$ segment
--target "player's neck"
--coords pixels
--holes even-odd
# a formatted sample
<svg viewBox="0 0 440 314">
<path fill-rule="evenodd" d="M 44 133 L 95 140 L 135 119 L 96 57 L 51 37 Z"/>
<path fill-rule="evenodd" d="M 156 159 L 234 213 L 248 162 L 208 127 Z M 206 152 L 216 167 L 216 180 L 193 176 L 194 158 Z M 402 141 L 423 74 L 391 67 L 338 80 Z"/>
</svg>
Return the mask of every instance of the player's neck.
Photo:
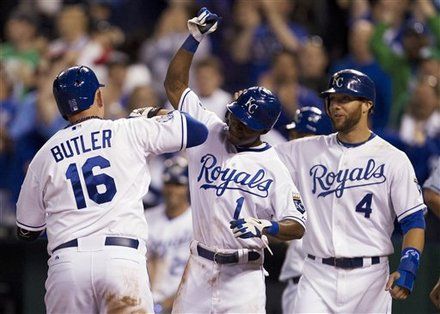
<svg viewBox="0 0 440 314">
<path fill-rule="evenodd" d="M 167 206 L 165 212 L 166 215 L 170 220 L 175 218 L 181 215 L 188 209 L 189 205 L 188 203 L 182 203 L 181 206 L 177 207 L 171 207 Z"/>
<path fill-rule="evenodd" d="M 76 119 L 72 119 L 70 120 L 69 118 L 70 124 L 68 125 L 74 125 L 90 119 L 102 119 L 101 117 L 97 116 L 87 116 L 80 118 Z"/>
<path fill-rule="evenodd" d="M 339 131 L 337 135 L 338 139 L 342 142 L 351 144 L 355 144 L 364 142 L 368 140 L 369 139 L 371 135 L 371 131 L 367 128 L 360 128 L 358 129 L 354 129 L 347 132 Z"/>
</svg>

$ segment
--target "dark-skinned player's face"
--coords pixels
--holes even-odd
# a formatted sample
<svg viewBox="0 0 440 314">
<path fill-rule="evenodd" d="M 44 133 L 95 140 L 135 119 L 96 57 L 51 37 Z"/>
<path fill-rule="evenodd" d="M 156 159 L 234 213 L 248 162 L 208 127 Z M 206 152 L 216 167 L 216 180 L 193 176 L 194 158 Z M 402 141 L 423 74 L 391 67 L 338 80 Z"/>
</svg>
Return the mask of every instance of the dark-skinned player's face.
<svg viewBox="0 0 440 314">
<path fill-rule="evenodd" d="M 328 98 L 328 113 L 333 125 L 334 129 L 339 132 L 348 132 L 357 126 L 362 117 L 363 105 L 366 104 L 366 101 L 358 99 L 348 95 L 342 94 L 331 94 Z"/>
<path fill-rule="evenodd" d="M 261 132 L 256 131 L 249 128 L 245 125 L 232 114 L 228 112 L 226 118 L 226 122 L 229 128 L 227 134 L 227 138 L 232 145 L 241 146 L 251 146 L 258 141 L 261 134 Z"/>
</svg>

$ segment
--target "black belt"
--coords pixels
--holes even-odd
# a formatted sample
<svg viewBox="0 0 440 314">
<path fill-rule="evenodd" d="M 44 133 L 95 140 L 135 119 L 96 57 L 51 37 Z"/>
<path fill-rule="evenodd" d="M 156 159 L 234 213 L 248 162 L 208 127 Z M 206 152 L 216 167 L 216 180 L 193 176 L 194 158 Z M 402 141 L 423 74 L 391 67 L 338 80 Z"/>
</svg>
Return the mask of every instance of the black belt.
<svg viewBox="0 0 440 314">
<path fill-rule="evenodd" d="M 296 276 L 298 277 L 293 277 L 288 279 L 287 281 L 289 282 L 287 283 L 298 284 L 301 277 L 302 276 Z"/>
<path fill-rule="evenodd" d="M 107 236 L 105 240 L 105 245 L 108 246 L 119 246 L 128 247 L 136 249 L 138 248 L 139 242 L 138 240 L 129 238 L 121 237 L 117 237 Z M 57 250 L 65 248 L 74 247 L 78 247 L 78 242 L 77 238 L 72 240 L 64 243 L 56 247 L 52 252 L 54 252 Z"/>
<path fill-rule="evenodd" d="M 340 268 L 348 269 L 353 268 L 358 268 L 363 267 L 363 263 L 364 257 L 341 258 L 330 257 L 328 258 L 322 258 L 322 263 Z M 372 265 L 380 263 L 380 257 L 378 256 L 373 256 L 375 257 L 371 257 L 371 263 Z M 308 258 L 309 258 L 315 261 L 316 257 L 310 254 L 308 254 Z"/>
<path fill-rule="evenodd" d="M 238 252 L 230 253 L 217 253 L 210 250 L 204 248 L 199 245 L 197 245 L 197 251 L 198 255 L 207 259 L 215 262 L 219 264 L 229 264 L 238 263 L 239 261 L 239 257 Z M 246 254 L 248 254 L 248 261 L 254 261 L 259 259 L 260 257 L 260 253 L 254 251 L 250 251 Z"/>
</svg>

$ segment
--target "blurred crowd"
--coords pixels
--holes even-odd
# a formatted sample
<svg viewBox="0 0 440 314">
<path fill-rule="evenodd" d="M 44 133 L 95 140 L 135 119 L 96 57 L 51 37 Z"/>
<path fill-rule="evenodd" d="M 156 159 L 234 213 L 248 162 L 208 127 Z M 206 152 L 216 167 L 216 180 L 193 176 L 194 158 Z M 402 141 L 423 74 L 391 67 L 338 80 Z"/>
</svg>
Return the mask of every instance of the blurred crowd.
<svg viewBox="0 0 440 314">
<path fill-rule="evenodd" d="M 197 53 L 190 84 L 200 96 L 204 105 L 224 119 L 227 104 L 235 91 L 254 85 L 262 85 L 277 93 L 284 109 L 276 127 L 279 137 L 287 139 L 285 125 L 292 121 L 297 109 L 304 106 L 324 107 L 318 93 L 325 88 L 332 73 L 343 68 L 357 69 L 369 75 L 375 81 L 377 93 L 371 124 L 373 131 L 407 153 L 416 170 L 416 174 L 421 184 L 426 180 L 440 153 L 440 0 L 192 0 L 147 1 L 137 0 L 85 0 L 81 1 L 53 0 L 1 0 L 0 4 L 1 26 L 0 59 L 0 202 L 2 209 L 2 223 L 15 223 L 15 202 L 29 162 L 44 142 L 67 123 L 59 114 L 52 93 L 52 81 L 62 69 L 75 64 L 91 66 L 106 86 L 103 91 L 107 118 L 114 119 L 125 117 L 134 109 L 147 106 L 167 106 L 163 84 L 169 61 L 188 35 L 186 22 L 203 5 L 222 16 L 219 30 L 201 44 Z M 156 205 L 160 196 L 160 188 L 153 185 L 152 189 L 151 206 Z M 13 214 L 10 222 L 7 213 Z"/>
</svg>

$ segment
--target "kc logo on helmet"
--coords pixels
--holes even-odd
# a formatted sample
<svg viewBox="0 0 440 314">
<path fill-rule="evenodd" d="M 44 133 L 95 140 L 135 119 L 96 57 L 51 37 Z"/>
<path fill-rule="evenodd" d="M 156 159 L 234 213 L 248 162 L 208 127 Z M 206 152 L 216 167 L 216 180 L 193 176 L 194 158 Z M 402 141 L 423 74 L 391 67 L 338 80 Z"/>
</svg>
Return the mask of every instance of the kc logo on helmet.
<svg viewBox="0 0 440 314">
<path fill-rule="evenodd" d="M 256 110 L 258 107 L 259 106 L 255 103 L 255 99 L 251 97 L 250 97 L 248 101 L 245 104 L 245 105 L 247 109 L 248 113 L 253 114 Z"/>
<path fill-rule="evenodd" d="M 341 87 L 343 86 L 343 77 L 339 76 L 341 77 L 335 77 L 333 80 L 333 85 L 335 85 L 340 88 Z"/>
</svg>

